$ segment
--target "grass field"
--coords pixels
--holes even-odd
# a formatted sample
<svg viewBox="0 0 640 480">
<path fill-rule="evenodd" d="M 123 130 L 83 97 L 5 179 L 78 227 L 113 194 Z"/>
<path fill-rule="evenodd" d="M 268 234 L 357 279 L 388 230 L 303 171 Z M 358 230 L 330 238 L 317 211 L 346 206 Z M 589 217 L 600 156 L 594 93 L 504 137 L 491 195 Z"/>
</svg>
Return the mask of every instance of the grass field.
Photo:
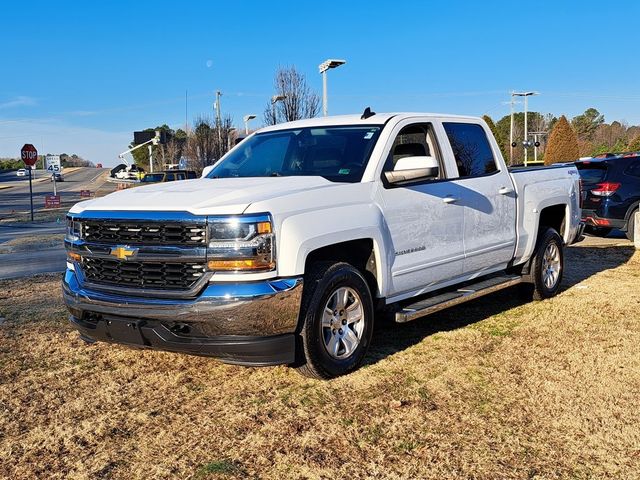
<svg viewBox="0 0 640 480">
<path fill-rule="evenodd" d="M 0 283 L 0 478 L 272 478 L 587 479 L 591 478 L 640 479 L 640 257 L 625 240 L 592 240 L 568 250 L 564 291 L 553 300 L 524 304 L 510 289 L 409 324 L 377 328 L 366 366 L 353 374 L 329 382 L 311 381 L 284 367 L 255 369 L 227 366 L 209 359 L 102 344 L 85 346 L 67 324 L 57 274 Z"/>
</svg>

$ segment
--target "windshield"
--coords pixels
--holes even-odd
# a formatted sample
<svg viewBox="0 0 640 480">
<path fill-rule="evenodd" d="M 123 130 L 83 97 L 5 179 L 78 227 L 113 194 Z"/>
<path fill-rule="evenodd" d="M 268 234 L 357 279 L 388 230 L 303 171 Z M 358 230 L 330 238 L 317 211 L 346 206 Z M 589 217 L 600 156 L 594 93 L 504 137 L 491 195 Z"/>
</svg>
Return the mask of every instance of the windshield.
<svg viewBox="0 0 640 480">
<path fill-rule="evenodd" d="M 360 182 L 372 150 L 379 135 L 381 127 L 375 126 L 337 126 L 335 127 L 312 127 L 257 134 L 244 141 L 222 161 L 217 164 L 207 176 L 209 178 L 298 176 L 321 176 L 331 181 L 340 182 Z"/>
<path fill-rule="evenodd" d="M 163 180 L 164 174 L 162 173 L 158 173 L 156 174 L 147 174 L 143 177 L 141 181 L 144 182 L 159 182 Z"/>
</svg>

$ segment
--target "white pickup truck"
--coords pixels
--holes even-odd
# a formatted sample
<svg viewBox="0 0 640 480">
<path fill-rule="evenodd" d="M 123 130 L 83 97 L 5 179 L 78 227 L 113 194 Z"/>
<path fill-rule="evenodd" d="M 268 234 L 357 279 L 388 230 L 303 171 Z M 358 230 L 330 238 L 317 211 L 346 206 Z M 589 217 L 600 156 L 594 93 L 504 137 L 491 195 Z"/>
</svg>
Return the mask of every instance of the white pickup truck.
<svg viewBox="0 0 640 480">
<path fill-rule="evenodd" d="M 436 114 L 374 114 L 367 109 L 364 114 L 310 119 L 263 128 L 245 139 L 198 179 L 134 188 L 77 204 L 69 211 L 66 244 L 69 259 L 63 282 L 64 298 L 71 313 L 70 320 L 87 342 L 98 340 L 217 357 L 226 362 L 247 365 L 291 364 L 310 376 L 330 379 L 359 367 L 370 344 L 376 311 L 404 322 L 518 283 L 531 298 L 542 299 L 556 295 L 563 275 L 563 247 L 581 238 L 579 174 L 574 166 L 508 170 L 488 126 L 479 118 Z"/>
</svg>

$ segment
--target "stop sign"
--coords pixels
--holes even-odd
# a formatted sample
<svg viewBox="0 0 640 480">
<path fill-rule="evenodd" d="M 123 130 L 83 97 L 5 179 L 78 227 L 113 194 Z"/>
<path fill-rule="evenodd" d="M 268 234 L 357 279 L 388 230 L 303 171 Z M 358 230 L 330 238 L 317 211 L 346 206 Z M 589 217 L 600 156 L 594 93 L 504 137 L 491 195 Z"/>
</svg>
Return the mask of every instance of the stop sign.
<svg viewBox="0 0 640 480">
<path fill-rule="evenodd" d="M 25 144 L 21 150 L 21 156 L 24 163 L 28 166 L 32 166 L 36 163 L 38 158 L 37 149 L 31 144 Z"/>
</svg>

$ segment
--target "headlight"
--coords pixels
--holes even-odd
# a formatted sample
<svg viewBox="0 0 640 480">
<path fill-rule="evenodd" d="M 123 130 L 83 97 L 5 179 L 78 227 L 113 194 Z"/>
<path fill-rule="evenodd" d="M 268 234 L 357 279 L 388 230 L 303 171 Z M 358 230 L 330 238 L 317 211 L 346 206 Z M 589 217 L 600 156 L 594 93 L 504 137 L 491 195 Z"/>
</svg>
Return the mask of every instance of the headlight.
<svg viewBox="0 0 640 480">
<path fill-rule="evenodd" d="M 246 272 L 271 271 L 275 269 L 275 245 L 272 222 L 268 215 L 222 218 L 218 217 L 209 218 L 207 259 L 209 270 L 218 271 L 242 271 Z"/>
<path fill-rule="evenodd" d="M 67 217 L 66 234 L 66 240 L 72 242 L 80 240 L 82 237 L 82 227 L 80 222 L 72 219 L 71 217 Z"/>
</svg>

